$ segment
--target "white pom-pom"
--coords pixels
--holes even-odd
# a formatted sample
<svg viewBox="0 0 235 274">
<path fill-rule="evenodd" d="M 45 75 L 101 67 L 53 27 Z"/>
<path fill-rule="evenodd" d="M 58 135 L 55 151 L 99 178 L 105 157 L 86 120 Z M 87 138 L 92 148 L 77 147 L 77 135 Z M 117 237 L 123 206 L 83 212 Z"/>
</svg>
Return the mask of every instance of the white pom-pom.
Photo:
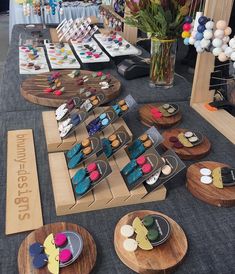
<svg viewBox="0 0 235 274">
<path fill-rule="evenodd" d="M 235 52 L 231 52 L 233 53 L 230 55 L 231 60 L 234 61 L 235 61 Z"/>
<path fill-rule="evenodd" d="M 227 44 L 229 42 L 230 38 L 229 36 L 224 36 L 222 40 L 223 40 L 223 42 Z"/>
<path fill-rule="evenodd" d="M 217 38 L 222 39 L 224 36 L 224 30 L 218 29 L 214 32 L 214 37 Z"/>
<path fill-rule="evenodd" d="M 216 38 L 212 41 L 212 45 L 216 48 L 218 48 L 222 46 L 223 42 L 221 39 L 217 38 Z"/>
<path fill-rule="evenodd" d="M 194 45 L 194 44 L 196 40 L 194 38 L 190 37 L 189 39 L 189 43 L 190 45 Z"/>
<path fill-rule="evenodd" d="M 225 51 L 228 46 L 227 44 L 223 44 L 221 48 L 223 52 Z"/>
<path fill-rule="evenodd" d="M 200 46 L 197 46 L 196 49 L 197 53 L 201 53 L 205 50 Z"/>
<path fill-rule="evenodd" d="M 229 42 L 229 46 L 233 49 L 235 49 L 235 38 L 232 38 Z"/>
<path fill-rule="evenodd" d="M 219 48 L 214 48 L 212 52 L 214 56 L 218 56 L 222 51 L 221 47 L 217 47 Z"/>
<path fill-rule="evenodd" d="M 205 29 L 212 30 L 214 27 L 214 22 L 212 21 L 208 21 L 205 26 L 207 28 Z"/>
<path fill-rule="evenodd" d="M 228 58 L 225 54 L 224 52 L 221 52 L 218 57 L 218 58 L 220 62 L 224 62 L 228 60 Z"/>
<path fill-rule="evenodd" d="M 230 57 L 233 52 L 233 49 L 231 47 L 227 47 L 224 52 L 225 52 L 226 56 L 229 57 Z"/>
<path fill-rule="evenodd" d="M 205 30 L 203 34 L 204 38 L 207 39 L 211 39 L 213 37 L 213 33 L 212 30 Z"/>
<path fill-rule="evenodd" d="M 199 45 L 200 47 L 200 42 L 202 41 L 196 40 L 194 44 L 194 46 L 196 49 Z"/>
<path fill-rule="evenodd" d="M 211 41 L 207 39 L 205 39 L 203 38 L 200 42 L 200 46 L 205 49 L 206 48 L 208 48 L 209 44 L 210 46 Z"/>
</svg>

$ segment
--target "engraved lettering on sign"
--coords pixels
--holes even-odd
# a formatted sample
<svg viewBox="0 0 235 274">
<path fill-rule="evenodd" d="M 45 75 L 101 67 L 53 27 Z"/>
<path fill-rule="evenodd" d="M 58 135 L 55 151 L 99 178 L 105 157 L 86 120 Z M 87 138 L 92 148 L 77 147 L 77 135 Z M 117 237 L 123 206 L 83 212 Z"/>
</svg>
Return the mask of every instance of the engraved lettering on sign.
<svg viewBox="0 0 235 274">
<path fill-rule="evenodd" d="M 31 191 L 29 187 L 29 182 L 30 184 L 28 177 L 30 173 L 27 169 L 27 154 L 25 141 L 27 140 L 27 134 L 20 134 L 16 135 L 16 159 L 14 159 L 17 165 L 16 173 L 17 179 L 17 187 L 18 191 L 17 192 L 17 196 L 14 200 L 15 203 L 18 207 L 18 219 L 22 221 L 28 219 L 30 219 L 30 209 L 29 205 L 30 195 Z"/>
</svg>

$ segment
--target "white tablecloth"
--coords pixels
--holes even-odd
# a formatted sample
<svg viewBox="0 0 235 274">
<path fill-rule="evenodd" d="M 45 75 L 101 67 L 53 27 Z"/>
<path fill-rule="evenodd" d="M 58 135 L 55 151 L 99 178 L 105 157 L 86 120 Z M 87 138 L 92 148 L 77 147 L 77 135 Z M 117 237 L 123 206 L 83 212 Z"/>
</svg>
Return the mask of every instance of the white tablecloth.
<svg viewBox="0 0 235 274">
<path fill-rule="evenodd" d="M 92 6 L 83 6 L 67 7 L 63 7 L 64 11 L 63 15 L 60 15 L 57 11 L 55 15 L 51 15 L 45 14 L 45 20 L 47 24 L 52 23 L 58 24 L 60 22 L 65 18 L 69 19 L 71 18 L 73 19 L 85 17 L 94 16 L 98 17 L 99 15 L 99 6 L 95 5 L 90 5 Z M 42 17 L 37 15 L 34 15 L 32 11 L 30 16 L 24 16 L 23 12 L 23 8 L 22 5 L 17 4 L 16 5 L 15 0 L 10 0 L 10 8 L 9 29 L 9 37 L 11 37 L 11 35 L 12 29 L 15 24 L 37 24 L 42 23 Z"/>
</svg>

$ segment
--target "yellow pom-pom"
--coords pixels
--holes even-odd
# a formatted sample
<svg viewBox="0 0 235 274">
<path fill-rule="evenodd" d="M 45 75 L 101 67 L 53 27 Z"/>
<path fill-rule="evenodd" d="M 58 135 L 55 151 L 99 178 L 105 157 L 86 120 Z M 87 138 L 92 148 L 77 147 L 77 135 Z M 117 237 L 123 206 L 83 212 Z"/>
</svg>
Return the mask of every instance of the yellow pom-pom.
<svg viewBox="0 0 235 274">
<path fill-rule="evenodd" d="M 183 31 L 182 34 L 182 38 L 189 38 L 190 36 L 190 32 L 186 31 Z"/>
</svg>

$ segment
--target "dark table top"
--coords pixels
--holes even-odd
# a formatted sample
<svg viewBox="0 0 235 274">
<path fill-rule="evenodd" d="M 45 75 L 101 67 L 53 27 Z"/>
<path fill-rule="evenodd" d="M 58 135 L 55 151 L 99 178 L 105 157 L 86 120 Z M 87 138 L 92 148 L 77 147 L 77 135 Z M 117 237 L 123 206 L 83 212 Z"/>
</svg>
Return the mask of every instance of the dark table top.
<svg viewBox="0 0 235 274">
<path fill-rule="evenodd" d="M 235 214 L 233 208 L 219 208 L 208 205 L 194 198 L 187 190 L 185 186 L 185 174 L 176 180 L 172 180 L 167 185 L 168 193 L 165 201 L 109 209 L 57 217 L 55 211 L 44 132 L 42 122 L 41 112 L 47 108 L 27 102 L 20 94 L 20 83 L 26 76 L 20 77 L 18 69 L 18 49 L 19 33 L 25 33 L 24 26 L 16 25 L 13 30 L 11 43 L 9 50 L 0 88 L 0 123 L 2 140 L 0 146 L 1 159 L 0 164 L 1 177 L 0 182 L 0 190 L 1 196 L 0 203 L 2 212 L 1 225 L 0 249 L 1 253 L 0 266 L 0 273 L 17 273 L 17 257 L 18 247 L 29 232 L 5 236 L 6 163 L 7 131 L 11 130 L 33 128 L 34 136 L 44 224 L 61 221 L 76 223 L 86 228 L 93 236 L 96 242 L 98 251 L 97 262 L 93 273 L 129 274 L 133 272 L 129 269 L 118 259 L 113 246 L 113 236 L 115 225 L 122 216 L 131 211 L 145 209 L 160 211 L 174 219 L 184 230 L 188 238 L 189 248 L 187 255 L 183 263 L 175 272 L 181 274 L 230 274 L 235 273 Z M 108 70 L 122 82 L 122 92 L 120 98 L 131 93 L 139 104 L 147 102 L 176 102 L 180 105 L 183 115 L 183 120 L 180 127 L 190 128 L 199 130 L 209 138 L 212 144 L 212 152 L 202 160 L 212 160 L 226 163 L 234 166 L 235 154 L 235 146 L 230 142 L 190 107 L 188 100 L 191 90 L 191 84 L 177 76 L 175 80 L 175 86 L 169 90 L 156 90 L 148 87 L 148 78 L 127 81 L 121 78 L 117 73 L 113 65 Z M 140 124 L 137 113 L 132 113 L 124 118 L 136 138 L 147 128 Z M 46 30 L 43 35 L 47 39 L 50 33 Z M 194 161 L 187 161 L 185 165 L 189 166 Z"/>
</svg>

